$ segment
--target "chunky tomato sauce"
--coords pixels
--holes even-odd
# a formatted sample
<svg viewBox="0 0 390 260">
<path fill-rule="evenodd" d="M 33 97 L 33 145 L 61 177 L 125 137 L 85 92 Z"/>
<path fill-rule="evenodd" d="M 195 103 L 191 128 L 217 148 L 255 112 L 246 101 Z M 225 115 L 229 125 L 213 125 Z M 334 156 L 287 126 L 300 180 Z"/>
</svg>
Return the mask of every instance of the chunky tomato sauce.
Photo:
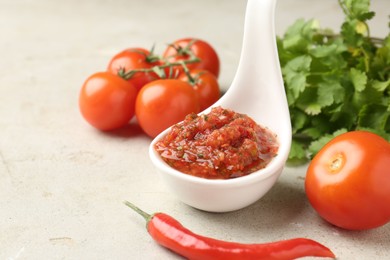
<svg viewBox="0 0 390 260">
<path fill-rule="evenodd" d="M 278 145 L 275 134 L 263 127 L 258 125 L 249 117 L 221 107 L 217 107 L 212 109 L 210 113 L 201 115 L 191 114 L 186 117 L 184 121 L 172 127 L 171 130 L 165 137 L 155 144 L 155 149 L 170 166 L 184 173 L 209 179 L 228 179 L 243 176 L 265 167 L 277 153 L 278 149 Z"/>
</svg>

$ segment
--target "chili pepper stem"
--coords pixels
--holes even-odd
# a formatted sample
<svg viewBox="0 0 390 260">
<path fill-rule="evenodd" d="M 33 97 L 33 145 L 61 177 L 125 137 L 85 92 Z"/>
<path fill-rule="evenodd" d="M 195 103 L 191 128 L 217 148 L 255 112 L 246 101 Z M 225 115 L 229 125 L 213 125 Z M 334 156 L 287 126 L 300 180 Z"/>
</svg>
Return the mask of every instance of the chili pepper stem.
<svg viewBox="0 0 390 260">
<path fill-rule="evenodd" d="M 132 209 L 144 218 L 146 222 L 149 222 L 153 216 L 153 215 L 147 213 L 136 206 L 128 201 L 124 201 L 124 204 Z"/>
</svg>

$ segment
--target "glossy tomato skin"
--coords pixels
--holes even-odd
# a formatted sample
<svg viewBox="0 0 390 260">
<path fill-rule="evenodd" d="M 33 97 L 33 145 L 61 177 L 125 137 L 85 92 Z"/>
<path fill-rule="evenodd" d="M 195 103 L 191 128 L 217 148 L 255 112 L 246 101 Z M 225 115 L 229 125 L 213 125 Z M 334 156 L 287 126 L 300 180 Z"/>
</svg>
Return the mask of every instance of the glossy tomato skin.
<svg viewBox="0 0 390 260">
<path fill-rule="evenodd" d="M 79 97 L 79 108 L 81 113 L 85 120 L 97 129 L 105 131 L 116 129 L 127 124 L 135 114 L 135 103 L 137 91 L 133 85 L 120 77 L 109 72 L 99 72 L 90 76 L 84 83 L 81 89 Z"/>
<path fill-rule="evenodd" d="M 145 49 L 141 48 L 129 48 L 120 52 L 113 57 L 108 64 L 107 71 L 117 75 L 122 68 L 127 72 L 131 70 L 140 69 L 149 69 L 154 66 L 159 65 L 159 61 L 149 61 L 150 55 L 151 55 L 149 51 Z M 129 80 L 134 86 L 138 91 L 146 84 L 158 78 L 156 74 L 152 72 L 136 72 Z"/>
<path fill-rule="evenodd" d="M 149 83 L 142 88 L 137 97 L 136 102 L 136 117 L 139 123 L 139 124 L 146 134 L 153 138 L 170 126 L 183 120 L 187 114 L 199 112 L 199 106 L 195 92 L 192 87 L 188 83 L 175 79 L 161 79 Z"/>
<path fill-rule="evenodd" d="M 200 59 L 200 62 L 186 64 L 189 70 L 196 69 L 200 69 L 207 70 L 214 74 L 218 78 L 220 70 L 220 62 L 219 57 L 217 53 L 213 47 L 208 43 L 202 40 L 193 38 L 185 38 L 174 41 L 172 45 L 176 47 L 168 46 L 163 55 L 163 57 L 168 59 L 171 62 L 176 62 L 182 60 L 188 60 L 190 56 L 186 55 L 182 55 L 176 51 L 177 48 L 190 48 L 194 55 Z M 183 70 L 179 67 L 176 67 L 181 71 Z"/>
<path fill-rule="evenodd" d="M 313 159 L 309 165 L 305 181 L 305 188 L 307 196 L 311 204 L 321 217 L 334 225 L 345 229 L 354 230 L 364 230 L 382 226 L 390 221 L 390 144 L 384 139 L 375 134 L 364 131 L 353 131 L 338 136 L 325 145 L 321 150 Z"/>
<path fill-rule="evenodd" d="M 198 100 L 200 107 L 200 111 L 202 111 L 209 107 L 217 101 L 221 97 L 220 89 L 217 78 L 211 72 L 204 70 L 194 69 L 189 72 L 190 76 L 194 80 L 193 87 L 197 95 Z M 187 73 L 182 73 L 178 79 L 187 82 L 191 82 L 188 77 Z"/>
</svg>

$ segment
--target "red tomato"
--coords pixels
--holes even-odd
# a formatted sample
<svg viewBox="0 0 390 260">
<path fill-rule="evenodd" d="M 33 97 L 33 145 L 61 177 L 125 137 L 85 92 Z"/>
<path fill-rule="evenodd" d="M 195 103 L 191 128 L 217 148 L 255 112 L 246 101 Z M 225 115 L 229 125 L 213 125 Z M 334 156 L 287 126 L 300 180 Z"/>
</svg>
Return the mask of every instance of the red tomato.
<svg viewBox="0 0 390 260">
<path fill-rule="evenodd" d="M 311 204 L 314 208 L 324 219 L 333 224 L 344 229 L 357 230 L 369 229 L 381 226 L 390 221 L 390 144 L 386 140 L 375 134 L 364 131 L 351 131 L 336 137 L 323 147 L 311 162 L 308 168 L 305 183 L 306 194 Z"/>
<path fill-rule="evenodd" d="M 200 70 L 196 69 L 190 71 L 190 79 L 186 73 L 181 74 L 178 79 L 188 82 L 193 85 L 193 87 L 197 95 L 201 111 L 209 107 L 213 104 L 219 99 L 221 94 L 218 82 L 216 77 L 211 72 L 204 70 Z"/>
<path fill-rule="evenodd" d="M 142 88 L 137 97 L 136 102 L 136 117 L 141 127 L 147 135 L 153 138 L 170 126 L 183 120 L 187 114 L 199 112 L 199 104 L 198 104 L 195 92 L 192 87 L 188 83 L 175 79 L 161 79 L 149 83 Z"/>
<path fill-rule="evenodd" d="M 159 61 L 154 58 L 149 51 L 141 48 L 129 48 L 117 54 L 113 57 L 109 63 L 107 70 L 115 74 L 119 74 L 122 69 L 125 73 L 131 70 L 140 69 L 149 69 L 156 65 L 159 65 Z M 158 78 L 156 74 L 152 72 L 136 72 L 129 80 L 136 88 L 139 91 L 143 86 L 149 82 Z"/>
<path fill-rule="evenodd" d="M 219 76 L 220 64 L 219 58 L 216 52 L 212 46 L 208 43 L 199 39 L 187 38 L 177 40 L 166 49 L 163 55 L 163 57 L 167 59 L 171 62 L 176 62 L 182 60 L 187 60 L 191 57 L 187 53 L 189 49 L 194 55 L 200 59 L 200 62 L 186 64 L 189 69 L 200 69 L 207 70 L 214 74 L 217 78 Z M 182 70 L 179 66 L 179 70 L 182 71 Z"/>
<path fill-rule="evenodd" d="M 82 86 L 79 98 L 79 105 L 80 111 L 85 120 L 97 129 L 104 130 L 112 130 L 118 128 L 127 124 L 134 115 L 135 111 L 135 103 L 137 91 L 133 85 L 120 77 L 109 72 L 99 72 L 89 77 Z"/>
</svg>

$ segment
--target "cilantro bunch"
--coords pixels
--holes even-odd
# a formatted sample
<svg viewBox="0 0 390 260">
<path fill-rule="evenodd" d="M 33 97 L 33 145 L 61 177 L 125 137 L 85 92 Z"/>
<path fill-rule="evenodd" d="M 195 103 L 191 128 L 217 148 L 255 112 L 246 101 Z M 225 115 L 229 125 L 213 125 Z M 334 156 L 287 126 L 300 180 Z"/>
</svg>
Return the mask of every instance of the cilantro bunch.
<svg viewBox="0 0 390 260">
<path fill-rule="evenodd" d="M 338 0 L 345 16 L 339 35 L 328 29 L 321 29 L 317 20 L 313 19 L 308 21 L 298 20 L 289 28 L 283 36 L 277 38 L 279 57 L 290 111 L 293 133 L 293 140 L 289 158 L 289 162 L 303 162 L 315 155 L 323 146 L 335 136 L 348 131 L 359 129 L 364 129 L 378 134 L 390 141 L 390 34 L 383 39 L 371 37 L 367 21 L 373 18 L 375 13 L 369 10 L 370 0 Z"/>
</svg>

